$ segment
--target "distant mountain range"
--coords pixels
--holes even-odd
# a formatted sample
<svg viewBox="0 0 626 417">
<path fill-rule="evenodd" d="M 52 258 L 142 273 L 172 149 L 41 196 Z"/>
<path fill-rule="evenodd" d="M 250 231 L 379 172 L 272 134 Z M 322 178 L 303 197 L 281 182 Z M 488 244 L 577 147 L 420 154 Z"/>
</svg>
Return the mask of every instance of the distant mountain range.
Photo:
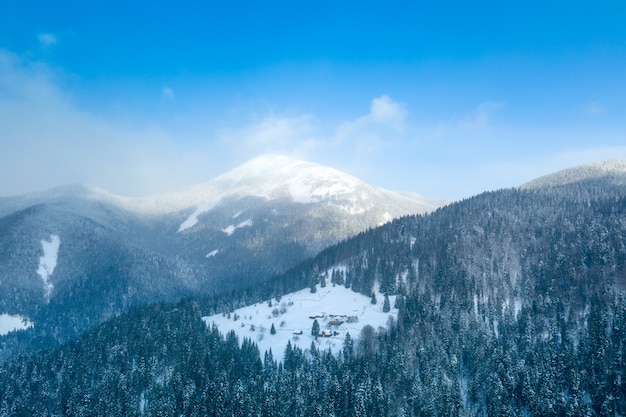
<svg viewBox="0 0 626 417">
<path fill-rule="evenodd" d="M 42 338 L 41 344 L 65 339 L 122 312 L 132 305 L 158 301 L 171 301 L 195 295 L 221 293 L 259 282 L 284 271 L 332 244 L 401 216 L 430 212 L 447 203 L 408 193 L 392 192 L 368 185 L 349 175 L 330 168 L 281 156 L 266 154 L 208 182 L 177 193 L 146 198 L 125 198 L 90 186 L 70 185 L 39 193 L 0 199 L 0 313 L 14 318 L 20 316 L 32 324 L 29 332 Z"/>
<path fill-rule="evenodd" d="M 586 164 L 566 169 L 540 177 L 522 186 L 521 189 L 532 189 L 564 186 L 574 183 L 583 181 L 587 182 L 596 180 L 603 181 L 605 186 L 626 186 L 626 160 L 609 160 L 601 162 Z"/>
</svg>

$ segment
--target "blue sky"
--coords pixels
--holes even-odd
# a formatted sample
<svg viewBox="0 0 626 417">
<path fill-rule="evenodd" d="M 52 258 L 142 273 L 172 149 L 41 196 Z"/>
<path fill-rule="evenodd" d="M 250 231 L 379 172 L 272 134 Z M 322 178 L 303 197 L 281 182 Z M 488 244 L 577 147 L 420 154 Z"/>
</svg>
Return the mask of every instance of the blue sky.
<svg viewBox="0 0 626 417">
<path fill-rule="evenodd" d="M 73 182 L 89 183 L 122 195 L 147 195 L 179 189 L 211 179 L 257 155 L 272 151 L 339 168 L 377 186 L 415 192 L 434 198 L 459 199 L 488 190 L 519 185 L 538 176 L 573 165 L 626 156 L 626 6 L 616 2 L 438 2 L 283 2 L 209 1 L 205 2 L 31 1 L 4 1 L 0 18 L 0 195 L 18 194 Z"/>
</svg>

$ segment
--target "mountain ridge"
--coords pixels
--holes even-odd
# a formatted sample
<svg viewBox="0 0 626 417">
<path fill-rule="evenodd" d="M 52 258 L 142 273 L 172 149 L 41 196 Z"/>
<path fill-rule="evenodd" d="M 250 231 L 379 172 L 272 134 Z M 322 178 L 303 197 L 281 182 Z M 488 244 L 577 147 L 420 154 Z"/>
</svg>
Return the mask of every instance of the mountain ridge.
<svg viewBox="0 0 626 417">
<path fill-rule="evenodd" d="M 428 199 L 417 194 L 390 191 L 364 183 L 355 177 L 332 168 L 279 155 L 270 154 L 257 157 L 203 185 L 195 186 L 194 190 L 202 190 L 204 195 L 210 196 L 179 226 L 179 233 L 196 225 L 200 215 L 212 209 L 221 201 L 229 197 L 253 196 L 268 200 L 285 199 L 298 203 L 325 203 L 335 205 L 350 214 L 360 214 L 372 208 L 367 206 L 369 199 L 385 197 L 400 211 L 407 215 L 410 207 L 417 213 L 424 213 L 433 210 L 448 202 Z M 213 190 L 212 194 L 207 190 Z"/>
<path fill-rule="evenodd" d="M 578 165 L 551 173 L 540 177 L 524 184 L 519 187 L 521 189 L 532 189 L 536 188 L 561 186 L 576 182 L 596 179 L 609 176 L 616 177 L 626 177 L 626 160 L 616 159 L 611 159 L 602 161 Z M 619 184 L 626 185 L 626 179 Z"/>
<path fill-rule="evenodd" d="M 69 199 L 80 198 L 113 204 L 123 209 L 146 215 L 164 215 L 191 209 L 197 206 L 211 206 L 210 202 L 216 202 L 230 196 L 254 196 L 266 198 L 290 197 L 293 201 L 304 203 L 319 201 L 349 193 L 351 187 L 367 185 L 355 177 L 334 168 L 277 154 L 262 154 L 210 180 L 175 191 L 143 197 L 130 197 L 116 194 L 93 185 L 80 183 L 71 183 L 44 190 L 0 198 L 0 216 L 9 214 L 5 207 L 13 202 L 13 210 L 43 202 L 62 202 Z M 402 196 L 408 200 L 415 200 L 424 205 L 423 212 L 430 211 L 449 202 L 444 200 L 433 200 L 412 192 L 387 190 L 379 187 L 368 185 L 373 189 L 386 193 Z M 315 181 L 322 184 L 332 180 L 335 187 L 315 187 Z"/>
<path fill-rule="evenodd" d="M 216 294 L 261 282 L 292 267 L 330 245 L 394 218 L 409 214 L 421 213 L 439 206 L 435 201 L 430 207 L 423 204 L 426 200 L 378 189 L 331 168 L 283 157 L 265 156 L 253 160 L 208 182 L 177 193 L 136 199 L 114 195 L 96 187 L 72 184 L 41 192 L 0 200 L 0 312 L 23 317 L 35 325 L 24 332 L 31 334 L 44 334 L 61 342 L 137 304 L 161 301 L 171 301 L 199 294 Z M 41 263 L 51 242 L 57 242 L 54 270 Z M 191 218 L 194 225 L 180 229 Z"/>
<path fill-rule="evenodd" d="M 59 349 L 8 361 L 0 374 L 0 413 L 42 414 L 153 415 L 252 415 L 421 416 L 444 415 L 485 416 L 626 415 L 626 297 L 626 187 L 611 186 L 612 177 L 582 176 L 575 182 L 532 189 L 513 188 L 487 192 L 443 207 L 428 215 L 404 217 L 335 244 L 283 274 L 232 293 L 188 299 L 176 305 L 156 304 L 128 311 Z M 385 325 L 358 313 L 366 311 L 393 313 Z M 246 215 L 228 212 L 227 220 L 240 224 Z M 325 306 L 322 299 L 335 293 L 341 300 Z M 242 225 L 231 237 L 251 229 Z"/>
</svg>

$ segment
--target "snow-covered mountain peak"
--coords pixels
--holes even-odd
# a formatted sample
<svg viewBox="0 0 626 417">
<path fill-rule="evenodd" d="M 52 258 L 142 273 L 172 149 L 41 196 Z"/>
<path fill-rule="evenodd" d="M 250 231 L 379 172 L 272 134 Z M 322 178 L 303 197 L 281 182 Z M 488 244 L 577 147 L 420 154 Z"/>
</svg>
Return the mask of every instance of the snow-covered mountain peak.
<svg viewBox="0 0 626 417">
<path fill-rule="evenodd" d="M 367 213 L 375 209 L 382 209 L 385 213 L 392 213 L 392 217 L 400 215 L 421 213 L 436 209 L 444 202 L 434 202 L 417 195 L 387 191 L 364 183 L 353 176 L 332 168 L 279 155 L 264 155 L 253 159 L 205 184 L 195 188 L 195 195 L 204 194 L 207 198 L 180 226 L 179 231 L 183 231 L 197 224 L 199 215 L 208 211 L 228 198 L 249 197 L 256 197 L 268 200 L 287 200 L 295 203 L 308 204 L 321 203 L 335 207 L 350 215 Z M 379 222 L 388 221 L 389 214 L 385 218 L 381 218 Z"/>
<path fill-rule="evenodd" d="M 306 203 L 336 197 L 354 192 L 360 183 L 358 179 L 335 169 L 308 162 L 302 161 L 279 155 L 262 155 L 217 178 L 216 181 L 230 184 L 232 191 L 244 195 L 253 195 L 268 198 L 286 197 L 298 202 Z"/>
<path fill-rule="evenodd" d="M 626 160 L 618 160 L 616 159 L 581 165 L 566 169 L 550 174 L 541 177 L 521 186 L 522 189 L 532 189 L 536 188 L 560 186 L 584 180 L 597 179 L 603 177 L 612 176 L 623 177 L 626 184 Z"/>
<path fill-rule="evenodd" d="M 304 165 L 314 165 L 312 164 L 282 155 L 274 154 L 263 154 L 252 159 L 240 166 L 223 175 L 223 177 L 227 177 L 234 179 L 243 180 L 247 178 L 271 177 L 281 173 L 292 171 L 298 167 Z"/>
</svg>

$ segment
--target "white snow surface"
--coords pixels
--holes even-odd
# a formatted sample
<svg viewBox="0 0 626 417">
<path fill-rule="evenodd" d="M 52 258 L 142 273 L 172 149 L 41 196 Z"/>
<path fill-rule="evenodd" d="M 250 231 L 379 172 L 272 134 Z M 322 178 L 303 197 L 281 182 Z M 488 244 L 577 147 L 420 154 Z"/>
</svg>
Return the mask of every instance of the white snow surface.
<svg viewBox="0 0 626 417">
<path fill-rule="evenodd" d="M 17 330 L 24 330 L 34 325 L 30 320 L 19 315 L 10 315 L 5 313 L 0 315 L 0 336 L 5 335 L 12 331 Z"/>
<path fill-rule="evenodd" d="M 56 235 L 50 235 L 50 242 L 42 239 L 41 241 L 43 252 L 43 256 L 40 257 L 37 273 L 42 278 L 46 299 L 49 299 L 53 286 L 49 281 L 50 276 L 52 275 L 57 264 L 58 252 L 60 245 L 60 238 Z"/>
<path fill-rule="evenodd" d="M 390 316 L 397 320 L 397 309 L 392 308 L 388 313 L 382 313 L 384 294 L 376 293 L 377 304 L 372 305 L 370 298 L 339 285 L 334 286 L 329 281 L 324 289 L 317 285 L 317 293 L 311 293 L 310 288 L 282 296 L 279 303 L 275 298 L 271 300 L 271 308 L 268 301 L 238 309 L 228 315 L 219 314 L 202 318 L 208 326 L 215 324 L 223 335 L 234 329 L 241 343 L 245 337 L 256 343 L 263 359 L 266 351 L 271 350 L 274 358 L 280 361 L 284 359 L 284 352 L 288 341 L 304 350 L 309 350 L 313 341 L 319 350 L 329 350 L 336 354 L 341 350 L 347 331 L 356 342 L 364 325 L 370 325 L 375 329 L 382 327 L 386 328 Z M 311 334 L 313 321 L 312 316 L 316 316 L 321 330 L 327 333 L 338 332 L 330 337 L 319 336 L 316 340 Z M 329 323 L 334 319 L 341 320 L 343 324 L 334 326 Z M 349 315 L 359 320 L 351 324 L 346 320 Z M 395 304 L 395 296 L 390 296 L 390 306 Z M 277 334 L 272 335 L 270 331 L 273 323 Z M 234 321 L 235 313 L 239 318 Z"/>
<path fill-rule="evenodd" d="M 331 168 L 278 155 L 264 155 L 253 159 L 241 166 L 218 177 L 204 186 L 206 192 L 212 191 L 212 196 L 205 202 L 198 205 L 196 209 L 179 227 L 179 232 L 183 231 L 192 227 L 198 222 L 198 216 L 212 209 L 224 198 L 250 196 L 272 200 L 282 198 L 290 199 L 295 202 L 304 204 L 337 198 L 351 194 L 361 182 L 352 176 Z M 346 210 L 354 210 L 350 206 Z"/>
<path fill-rule="evenodd" d="M 223 229 L 222 228 L 222 232 L 223 232 L 229 236 L 233 234 L 237 229 L 245 227 L 249 227 L 252 226 L 252 219 L 248 219 L 236 225 L 230 225 Z"/>
<path fill-rule="evenodd" d="M 191 201 L 185 193 L 193 194 L 196 199 L 202 196 L 207 196 L 180 226 L 178 231 L 182 232 L 196 225 L 200 215 L 212 209 L 224 199 L 231 197 L 239 198 L 249 196 L 270 200 L 285 199 L 304 204 L 323 202 L 335 206 L 352 215 L 360 214 L 372 209 L 381 201 L 411 207 L 414 213 L 430 211 L 442 206 L 445 202 L 429 200 L 416 194 L 392 192 L 368 185 L 350 175 L 332 168 L 283 156 L 270 154 L 257 157 L 237 168 L 220 176 L 205 184 L 190 189 L 186 192 L 180 193 L 176 198 Z M 404 214 L 409 214 L 405 208 Z"/>
</svg>

